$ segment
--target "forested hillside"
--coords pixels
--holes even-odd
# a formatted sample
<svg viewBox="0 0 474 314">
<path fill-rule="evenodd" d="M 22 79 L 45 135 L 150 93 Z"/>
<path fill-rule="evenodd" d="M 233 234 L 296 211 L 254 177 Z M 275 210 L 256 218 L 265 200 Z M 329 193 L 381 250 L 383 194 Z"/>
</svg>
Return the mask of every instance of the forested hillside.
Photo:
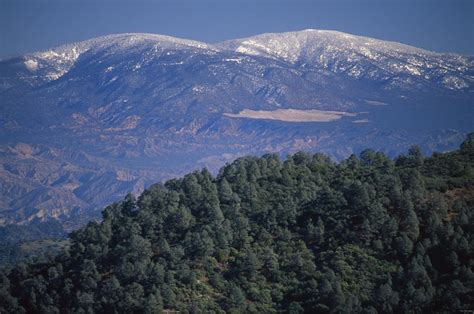
<svg viewBox="0 0 474 314">
<path fill-rule="evenodd" d="M 456 151 L 424 157 L 415 146 L 405 155 L 392 160 L 381 153 L 369 150 L 338 163 L 320 154 L 296 153 L 283 162 L 275 155 L 241 158 L 221 169 L 216 178 L 205 170 L 150 187 L 136 200 L 131 197 L 104 209 L 102 223 L 92 223 L 72 234 L 70 248 L 49 262 L 19 264 L 0 276 L 0 313 L 40 312 L 44 313 L 71 312 L 205 312 L 264 313 L 280 311 L 292 313 L 312 312 L 438 312 L 474 308 L 473 290 L 474 170 L 474 133 Z"/>
<path fill-rule="evenodd" d="M 54 255 L 63 246 L 67 244 L 67 233 L 59 222 L 55 220 L 44 222 L 34 221 L 27 225 L 8 225 L 0 228 L 0 267 L 9 264 L 14 264 L 22 260 L 31 258 L 36 260 L 45 258 L 49 255 Z"/>
</svg>

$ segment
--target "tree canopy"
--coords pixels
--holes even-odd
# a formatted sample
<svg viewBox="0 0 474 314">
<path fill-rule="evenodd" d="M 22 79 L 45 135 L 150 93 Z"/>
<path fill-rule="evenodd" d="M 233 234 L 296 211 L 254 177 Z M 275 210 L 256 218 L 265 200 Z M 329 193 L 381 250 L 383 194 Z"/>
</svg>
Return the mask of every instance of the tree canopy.
<svg viewBox="0 0 474 314">
<path fill-rule="evenodd" d="M 71 234 L 71 245 L 62 253 L 46 261 L 22 263 L 4 270 L 0 277 L 0 312 L 76 313 L 103 312 L 109 313 L 210 312 L 250 313 L 285 312 L 293 313 L 334 312 L 435 312 L 474 308 L 473 240 L 474 220 L 474 136 L 470 135 L 457 151 L 425 157 L 417 147 L 392 161 L 382 153 L 369 150 L 338 163 L 320 154 L 296 153 L 283 161 L 275 154 L 241 158 L 222 168 L 215 178 L 205 169 L 150 187 L 137 199 L 131 196 L 104 209 L 101 223 L 93 222 Z"/>
</svg>

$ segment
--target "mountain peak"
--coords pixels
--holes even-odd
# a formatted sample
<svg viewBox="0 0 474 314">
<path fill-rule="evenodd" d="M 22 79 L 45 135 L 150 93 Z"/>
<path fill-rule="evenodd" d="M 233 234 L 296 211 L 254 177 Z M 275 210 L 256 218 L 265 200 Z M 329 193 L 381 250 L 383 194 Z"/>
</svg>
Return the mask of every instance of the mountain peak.
<svg viewBox="0 0 474 314">
<path fill-rule="evenodd" d="M 305 30 L 280 33 L 266 33 L 246 38 L 227 41 L 220 44 L 221 48 L 231 49 L 246 54 L 270 56 L 290 62 L 306 61 L 303 59 L 317 57 L 328 53 L 341 52 L 345 52 L 355 54 L 361 54 L 367 57 L 372 57 L 372 52 L 390 55 L 394 53 L 411 54 L 436 55 L 439 54 L 396 42 L 385 41 L 331 30 L 305 29 Z"/>
<path fill-rule="evenodd" d="M 157 53 L 165 49 L 175 49 L 184 50 L 188 49 L 211 50 L 215 49 L 211 45 L 198 41 L 183 39 L 165 35 L 142 33 L 122 33 L 98 37 L 83 41 L 62 45 L 43 51 L 24 55 L 24 63 L 25 67 L 29 72 L 37 75 L 39 70 L 43 69 L 47 69 L 47 73 L 42 75 L 46 81 L 55 80 L 67 73 L 81 55 L 87 52 L 92 53 L 102 52 L 108 55 L 117 55 L 137 51 L 149 50 Z"/>
<path fill-rule="evenodd" d="M 453 54 L 443 54 L 429 51 L 396 42 L 386 41 L 329 30 L 306 29 L 306 30 L 281 33 L 267 33 L 247 38 L 232 40 L 218 44 L 219 48 L 225 50 L 231 50 L 243 54 L 270 58 L 309 68 L 326 69 L 336 73 L 344 73 L 354 78 L 366 76 L 376 77 L 383 81 L 395 75 L 406 75 L 424 80 L 431 80 L 435 78 L 441 81 L 444 86 L 450 89 L 463 89 L 472 85 L 473 80 L 470 72 L 474 65 L 474 58 Z M 440 71 L 433 71 L 433 69 L 444 69 Z"/>
<path fill-rule="evenodd" d="M 171 36 L 143 33 L 124 33 L 120 34 L 112 34 L 74 43 L 62 45 L 45 51 L 31 54 L 30 56 L 42 59 L 49 59 L 53 60 L 57 59 L 61 62 L 75 61 L 81 54 L 87 51 L 96 51 L 108 49 L 112 49 L 112 53 L 116 53 L 136 47 L 151 46 L 162 48 L 177 48 L 181 49 L 186 48 L 213 49 L 210 45 L 202 42 L 177 38 Z"/>
<path fill-rule="evenodd" d="M 101 49 L 113 46 L 117 48 L 128 48 L 131 46 L 142 44 L 159 44 L 165 46 L 186 47 L 190 47 L 206 49 L 211 49 L 211 45 L 202 42 L 174 37 L 165 35 L 145 33 L 120 33 L 118 34 L 114 34 L 102 36 L 78 42 L 58 46 L 47 51 L 54 51 L 59 52 L 75 49 L 79 51 L 83 51 L 91 49 Z M 34 55 L 40 54 L 45 52 L 38 52 Z"/>
</svg>

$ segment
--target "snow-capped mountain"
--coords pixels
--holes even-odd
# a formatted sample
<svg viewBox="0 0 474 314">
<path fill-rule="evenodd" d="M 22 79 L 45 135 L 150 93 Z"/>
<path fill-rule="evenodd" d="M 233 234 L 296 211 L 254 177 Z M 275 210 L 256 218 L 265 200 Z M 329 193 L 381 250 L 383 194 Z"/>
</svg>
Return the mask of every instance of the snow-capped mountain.
<svg viewBox="0 0 474 314">
<path fill-rule="evenodd" d="M 23 62 L 25 69 L 32 74 L 23 77 L 36 78 L 42 81 L 56 80 L 69 70 L 83 53 L 105 53 L 104 56 L 127 53 L 131 50 L 148 51 L 142 62 L 146 63 L 166 50 L 193 50 L 199 53 L 236 52 L 243 55 L 260 56 L 290 63 L 299 68 L 325 69 L 335 73 L 343 73 L 350 77 L 359 78 L 363 77 L 393 84 L 402 85 L 400 81 L 391 81 L 396 76 L 408 76 L 415 80 L 426 81 L 434 80 L 450 89 L 466 89 L 472 87 L 474 80 L 472 69 L 474 65 L 474 58 L 460 55 L 436 53 L 395 42 L 384 41 L 340 32 L 308 29 L 303 31 L 295 32 L 264 34 L 248 38 L 227 41 L 213 45 L 201 42 L 153 34 L 121 34 L 105 36 L 59 47 L 25 56 Z M 227 60 L 238 62 L 245 59 Z M 404 81 L 409 85 L 411 81 L 408 79 Z"/>
<path fill-rule="evenodd" d="M 148 184 L 204 166 L 215 170 L 224 163 L 244 154 L 278 153 L 282 155 L 300 150 L 324 152 L 337 159 L 370 147 L 394 154 L 405 151 L 410 144 L 419 144 L 427 152 L 455 147 L 473 127 L 474 57 L 451 54 L 440 54 L 405 45 L 331 31 L 305 30 L 305 31 L 263 35 L 213 44 L 149 34 L 122 34 L 100 37 L 6 60 L 0 62 L 0 183 L 0 223 L 27 222 L 33 219 L 87 217 L 97 209 L 131 191 L 138 193 Z"/>
<path fill-rule="evenodd" d="M 394 76 L 406 76 L 404 83 L 410 86 L 411 81 L 426 81 L 435 80 L 445 87 L 451 89 L 463 89 L 471 87 L 474 81 L 473 73 L 474 59 L 460 55 L 436 53 L 394 42 L 383 41 L 361 36 L 356 36 L 340 32 L 308 29 L 303 31 L 278 34 L 264 34 L 249 38 L 230 41 L 217 45 L 221 48 L 228 49 L 245 54 L 269 57 L 289 62 L 303 68 L 309 67 L 319 69 L 328 69 L 335 73 L 342 73 L 355 78 L 366 78 L 400 86 L 402 82 L 394 80 Z"/>
<path fill-rule="evenodd" d="M 104 58 L 108 55 L 121 54 L 138 49 L 141 51 L 147 50 L 149 54 L 160 54 L 163 50 L 174 49 L 195 49 L 212 50 L 211 46 L 207 44 L 195 41 L 176 38 L 168 36 L 152 34 L 118 34 L 105 36 L 71 44 L 68 44 L 45 51 L 29 54 L 20 58 L 16 58 L 6 61 L 15 64 L 17 68 L 24 67 L 23 71 L 14 72 L 9 74 L 18 79 L 26 81 L 35 86 L 42 83 L 56 80 L 69 71 L 70 68 L 74 66 L 79 57 L 85 53 L 104 53 Z M 7 80 L 12 78 L 8 76 L 1 78 L 3 82 L 3 89 L 7 89 L 11 87 Z"/>
</svg>

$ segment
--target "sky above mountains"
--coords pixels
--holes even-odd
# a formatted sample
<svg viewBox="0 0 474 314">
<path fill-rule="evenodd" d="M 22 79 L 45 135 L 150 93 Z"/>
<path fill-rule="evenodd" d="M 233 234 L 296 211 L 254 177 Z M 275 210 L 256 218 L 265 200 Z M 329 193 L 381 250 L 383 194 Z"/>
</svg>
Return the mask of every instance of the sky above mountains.
<svg viewBox="0 0 474 314">
<path fill-rule="evenodd" d="M 310 28 L 336 30 L 353 34 L 400 42 L 431 50 L 442 52 L 453 52 L 474 55 L 474 1 L 468 0 L 376 0 L 334 0 L 330 1 L 306 0 L 178 0 L 170 1 L 148 0 L 0 0 L 0 59 L 26 52 L 37 51 L 61 44 L 113 33 L 134 32 L 156 33 L 209 42 L 217 42 L 225 40 L 246 37 L 261 33 L 290 31 Z"/>
</svg>

